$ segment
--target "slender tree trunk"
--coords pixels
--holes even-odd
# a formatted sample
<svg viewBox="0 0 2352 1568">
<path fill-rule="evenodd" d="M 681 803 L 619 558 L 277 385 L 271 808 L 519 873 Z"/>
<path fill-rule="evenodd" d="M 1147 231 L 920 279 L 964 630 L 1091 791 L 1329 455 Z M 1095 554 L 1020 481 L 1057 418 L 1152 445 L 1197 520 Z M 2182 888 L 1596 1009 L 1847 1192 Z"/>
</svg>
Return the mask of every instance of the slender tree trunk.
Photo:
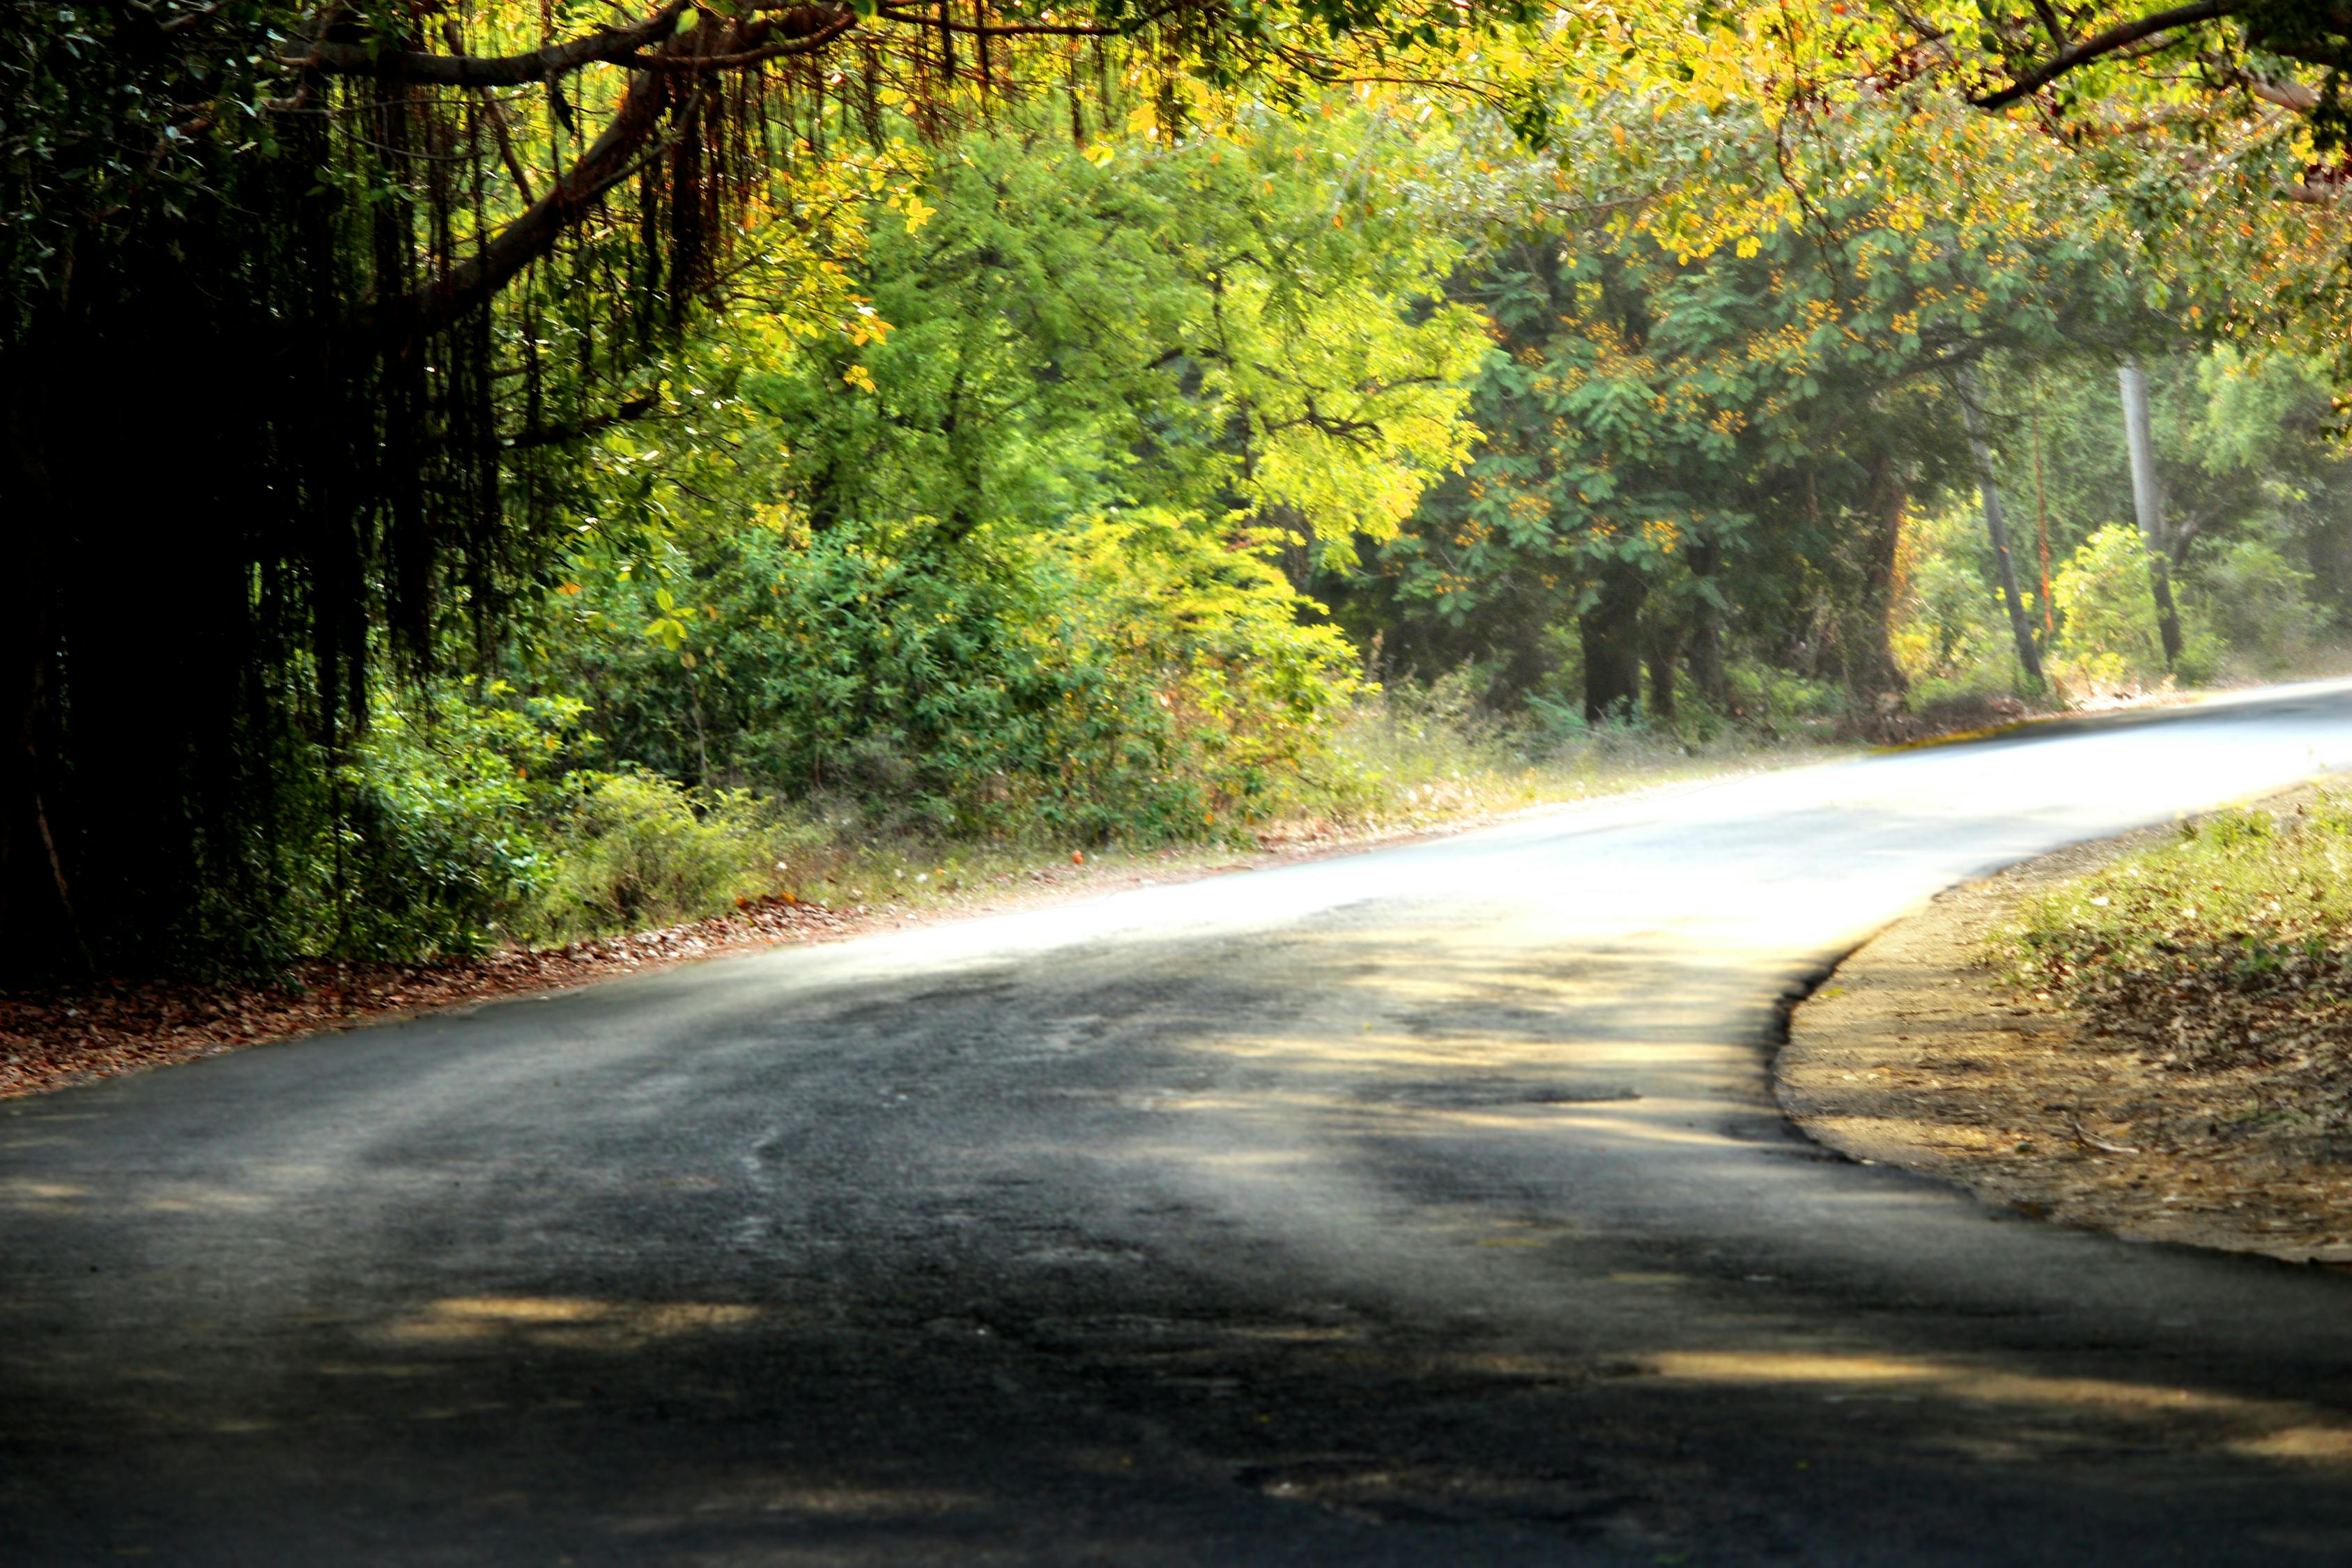
<svg viewBox="0 0 2352 1568">
<path fill-rule="evenodd" d="M 1687 559 L 1691 570 L 1699 582 L 1687 652 L 1688 666 L 1694 687 L 1702 700 L 1718 711 L 1730 712 L 1731 703 L 1724 665 L 1721 612 L 1712 595 L 1713 581 L 1720 568 L 1720 548 L 1712 542 L 1691 547 Z"/>
<path fill-rule="evenodd" d="M 2153 447 L 2145 374 L 2135 360 L 2126 359 L 2118 372 L 2137 526 L 2149 555 L 2152 591 L 2167 669 L 2175 667 L 2182 648 L 2182 635 L 2168 577 L 2169 555 Z"/>
<path fill-rule="evenodd" d="M 2046 650 L 2055 640 L 2055 626 L 2051 584 L 2049 519 L 2040 428 L 2040 407 L 2037 373 L 2035 382 L 2032 442 L 2033 472 L 2036 494 L 2039 568 L 2039 601 L 2043 626 L 2042 645 Z"/>
<path fill-rule="evenodd" d="M 2043 685 L 2044 678 L 2036 643 L 2021 596 L 2003 517 L 1993 455 L 1983 436 L 1977 410 L 1973 375 L 1964 368 L 1956 377 L 1967 437 L 1979 472 L 1984 519 L 1995 557 L 2002 597 L 2006 608 L 2021 668 L 2036 687 Z"/>
<path fill-rule="evenodd" d="M 1584 715 L 1589 722 L 1630 719 L 1637 712 L 1640 703 L 1642 666 L 1639 616 L 1646 587 L 1637 568 L 1614 563 L 1605 569 L 1595 598 L 1580 617 L 1580 634 L 1584 663 Z"/>
</svg>

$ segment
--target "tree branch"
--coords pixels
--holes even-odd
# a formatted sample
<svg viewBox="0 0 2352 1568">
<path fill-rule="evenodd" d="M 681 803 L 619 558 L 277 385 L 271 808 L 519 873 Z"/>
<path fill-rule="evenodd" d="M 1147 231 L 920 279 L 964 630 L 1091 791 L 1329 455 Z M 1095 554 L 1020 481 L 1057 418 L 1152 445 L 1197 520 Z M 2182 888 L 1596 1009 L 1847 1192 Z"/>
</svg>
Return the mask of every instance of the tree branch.
<svg viewBox="0 0 2352 1568">
<path fill-rule="evenodd" d="M 775 23 L 761 21 L 741 24 L 730 31 L 731 48 L 708 55 L 676 53 L 632 54 L 616 62 L 635 68 L 687 73 L 740 68 L 771 59 L 813 52 L 850 30 L 858 21 L 855 12 L 846 6 L 801 7 L 814 16 L 831 12 L 830 19 L 817 24 L 813 30 L 772 44 L 758 42 L 799 17 Z"/>
<path fill-rule="evenodd" d="M 2062 76 L 2089 63 L 2168 31 L 2214 20 L 2243 9 L 2249 0 L 2197 0 L 2191 4 L 2148 15 L 2116 26 L 2062 50 L 2001 90 L 1969 100 L 1978 108 L 1995 110 L 2029 97 Z"/>
<path fill-rule="evenodd" d="M 396 301 L 376 301 L 359 312 L 353 323 L 362 332 L 392 332 L 404 343 L 446 326 L 494 294 L 533 260 L 551 248 L 563 232 L 610 189 L 631 173 L 638 153 L 654 138 L 667 97 L 655 76 L 635 77 L 603 131 L 541 197 L 494 235 L 465 263 Z"/>
<path fill-rule="evenodd" d="M 628 28 L 606 29 L 522 54 L 491 57 L 381 48 L 367 44 L 322 40 L 310 44 L 307 54 L 281 57 L 280 63 L 289 68 L 341 75 L 476 88 L 522 85 L 548 80 L 592 64 L 611 62 L 663 41 L 674 34 L 677 19 L 688 8 L 688 0 L 671 0 L 650 16 Z"/>
<path fill-rule="evenodd" d="M 590 65 L 620 64 L 633 68 L 682 71 L 735 68 L 817 47 L 856 25 L 856 14 L 848 5 L 800 0 L 751 0 L 750 10 L 778 14 L 734 24 L 727 33 L 736 47 L 712 54 L 696 55 L 659 51 L 657 47 L 679 38 L 677 21 L 690 7 L 691 0 L 672 0 L 631 27 L 604 29 L 524 53 L 497 57 L 383 48 L 362 43 L 321 40 L 309 43 L 306 53 L 280 57 L 283 66 L 322 73 L 471 88 L 525 85 L 555 79 Z M 785 34 L 787 41 L 769 46 L 756 43 L 772 30 Z"/>
<path fill-rule="evenodd" d="M 943 19 L 936 16 L 920 17 L 890 5 L 882 5 L 877 14 L 894 22 L 938 30 L 985 37 L 1056 36 L 1061 37 L 1114 37 L 1121 30 L 1115 26 L 1097 24 L 976 24 Z M 1141 20 L 1156 20 L 1157 13 Z"/>
</svg>

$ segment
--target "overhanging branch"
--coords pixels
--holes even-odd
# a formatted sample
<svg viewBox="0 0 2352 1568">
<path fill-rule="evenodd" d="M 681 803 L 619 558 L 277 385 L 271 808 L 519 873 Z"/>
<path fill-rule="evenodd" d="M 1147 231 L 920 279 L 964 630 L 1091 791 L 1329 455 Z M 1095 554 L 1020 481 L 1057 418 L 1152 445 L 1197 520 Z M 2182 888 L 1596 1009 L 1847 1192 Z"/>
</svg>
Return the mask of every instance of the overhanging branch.
<svg viewBox="0 0 2352 1568">
<path fill-rule="evenodd" d="M 367 44 L 322 40 L 309 45 L 305 53 L 281 58 L 289 68 L 343 76 L 370 77 L 412 82 L 478 88 L 522 85 L 548 80 L 593 64 L 613 62 L 661 42 L 675 34 L 678 17 L 688 8 L 688 0 L 674 0 L 633 27 L 599 31 L 526 53 L 498 57 L 380 48 Z"/>
<path fill-rule="evenodd" d="M 466 262 L 396 302 L 377 301 L 359 313 L 353 325 L 365 335 L 390 333 L 404 344 L 445 328 L 489 298 L 536 258 L 551 250 L 566 228 L 583 216 L 604 195 L 631 173 L 640 152 L 655 138 L 667 98 L 657 78 L 642 76 L 633 80 L 602 132 L 541 198 L 494 235 Z"/>
<path fill-rule="evenodd" d="M 878 14 L 888 20 L 937 31 L 984 37 L 1108 37 L 1119 34 L 1119 26 L 1099 24 L 1024 23 L 973 24 L 937 16 L 919 16 L 890 5 L 880 6 Z"/>
<path fill-rule="evenodd" d="M 551 81 L 592 65 L 611 64 L 641 70 L 688 71 L 738 68 L 816 47 L 856 26 L 856 13 L 845 4 L 808 4 L 803 0 L 752 0 L 748 10 L 763 14 L 727 26 L 725 47 L 701 53 L 668 47 L 699 39 L 677 27 L 690 0 L 673 0 L 632 26 L 604 29 L 521 54 L 488 56 L 385 48 L 345 40 L 319 40 L 280 58 L 286 67 L 325 74 L 478 89 Z M 763 41 L 781 33 L 782 42 Z"/>
<path fill-rule="evenodd" d="M 1971 100 L 1979 109 L 1998 110 L 2028 97 L 2073 70 L 2173 30 L 2189 27 L 2235 14 L 2244 9 L 2250 0 L 2198 0 L 2194 3 L 2147 15 L 2121 24 L 2063 49 L 2002 89 Z"/>
</svg>

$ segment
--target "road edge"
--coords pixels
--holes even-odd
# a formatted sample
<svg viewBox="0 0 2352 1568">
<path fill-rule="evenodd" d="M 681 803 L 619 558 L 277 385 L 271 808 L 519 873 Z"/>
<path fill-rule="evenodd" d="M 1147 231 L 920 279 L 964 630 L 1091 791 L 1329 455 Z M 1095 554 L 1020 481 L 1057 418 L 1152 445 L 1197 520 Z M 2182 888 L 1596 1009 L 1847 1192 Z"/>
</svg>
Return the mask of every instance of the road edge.
<svg viewBox="0 0 2352 1568">
<path fill-rule="evenodd" d="M 2218 1205 L 2193 1168 L 2103 1135 L 2102 1115 L 2129 1102 L 2133 1076 L 2152 1069 L 2093 1044 L 2084 1025 L 2060 1011 L 2004 995 L 1977 955 L 1984 936 L 2025 894 L 2083 876 L 2124 855 L 2163 840 L 2204 813 L 2079 843 L 1955 884 L 1882 927 L 1790 990 L 1767 1067 L 1774 1101 L 1792 1128 L 1817 1146 L 1857 1163 L 1894 1165 L 1936 1180 L 2011 1214 L 2133 1239 L 2267 1257 L 2284 1262 L 2352 1266 L 2352 1207 L 2342 1208 L 2344 1232 L 2328 1241 L 2264 1230 L 2277 1211 Z M 2275 806 L 2311 793 L 2338 773 L 2210 808 Z M 2054 1068 L 2074 1091 L 2035 1104 L 2018 1096 L 2031 1087 L 2047 1095 Z"/>
</svg>

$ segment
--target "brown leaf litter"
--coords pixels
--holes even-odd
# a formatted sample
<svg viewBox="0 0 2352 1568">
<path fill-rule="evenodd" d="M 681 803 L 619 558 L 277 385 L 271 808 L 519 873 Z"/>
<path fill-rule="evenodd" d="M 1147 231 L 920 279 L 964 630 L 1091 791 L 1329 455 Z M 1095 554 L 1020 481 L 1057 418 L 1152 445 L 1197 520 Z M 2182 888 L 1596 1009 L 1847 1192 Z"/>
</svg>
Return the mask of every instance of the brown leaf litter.
<svg viewBox="0 0 2352 1568">
<path fill-rule="evenodd" d="M 2170 834 L 2165 827 L 2059 853 L 1950 891 L 1860 949 L 1794 1015 L 1775 1069 L 1781 1105 L 1815 1139 L 1853 1157 L 1907 1167 L 1962 1185 L 1987 1201 L 2058 1223 L 2143 1238 L 2259 1253 L 2294 1262 L 2352 1264 L 2352 1011 L 2282 993 L 2266 998 L 2219 988 L 2118 989 L 2077 1013 L 2002 983 L 1983 955 L 1988 936 L 2008 921 L 2022 899 L 2082 876 Z M 2292 810 L 2308 789 L 2268 803 Z"/>
</svg>

